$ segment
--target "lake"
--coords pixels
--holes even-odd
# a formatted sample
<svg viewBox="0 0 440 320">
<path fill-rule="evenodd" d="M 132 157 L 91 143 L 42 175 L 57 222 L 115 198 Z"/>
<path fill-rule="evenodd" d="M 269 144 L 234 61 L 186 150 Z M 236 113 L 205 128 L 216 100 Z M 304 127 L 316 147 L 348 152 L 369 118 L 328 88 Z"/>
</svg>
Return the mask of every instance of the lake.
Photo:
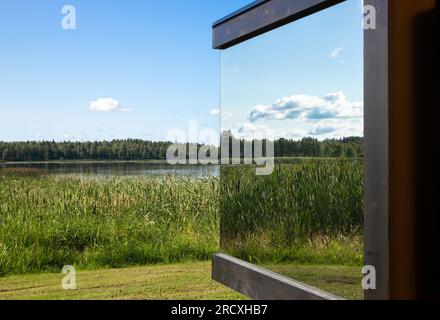
<svg viewBox="0 0 440 320">
<path fill-rule="evenodd" d="M 33 168 L 46 170 L 49 174 L 58 175 L 93 176 L 160 176 L 171 175 L 200 177 L 219 176 L 219 165 L 187 165 L 171 166 L 165 162 L 157 161 L 141 161 L 137 162 L 109 161 L 96 162 L 90 161 L 67 161 L 61 162 L 34 162 L 12 163 L 0 163 L 0 169 L 5 168 Z"/>
</svg>

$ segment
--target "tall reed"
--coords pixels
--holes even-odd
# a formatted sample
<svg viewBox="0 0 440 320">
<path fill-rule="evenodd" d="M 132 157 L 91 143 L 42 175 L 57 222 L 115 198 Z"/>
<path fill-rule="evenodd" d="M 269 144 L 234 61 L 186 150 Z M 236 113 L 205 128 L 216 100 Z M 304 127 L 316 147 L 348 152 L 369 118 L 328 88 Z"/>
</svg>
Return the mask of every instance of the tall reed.
<svg viewBox="0 0 440 320">
<path fill-rule="evenodd" d="M 106 266 L 115 267 L 139 264 L 175 262 L 186 260 L 207 260 L 218 247 L 219 221 L 218 196 L 218 183 L 216 178 L 198 179 L 172 177 L 160 178 L 113 178 L 87 179 L 67 177 L 41 176 L 5 173 L 0 171 L 0 275 L 48 270 L 61 270 L 62 266 L 70 264 L 91 267 Z"/>
<path fill-rule="evenodd" d="M 282 164 L 276 165 L 274 173 L 268 176 L 256 176 L 253 166 L 224 166 L 221 171 L 221 228 L 223 249 L 247 257 L 251 251 L 253 255 L 262 257 L 264 251 L 267 256 L 276 256 L 276 252 L 285 252 L 294 247 L 306 243 L 311 243 L 317 239 L 327 238 L 354 237 L 362 235 L 363 217 L 363 164 L 361 160 L 345 159 L 332 160 L 328 159 L 304 159 L 293 164 Z"/>
</svg>

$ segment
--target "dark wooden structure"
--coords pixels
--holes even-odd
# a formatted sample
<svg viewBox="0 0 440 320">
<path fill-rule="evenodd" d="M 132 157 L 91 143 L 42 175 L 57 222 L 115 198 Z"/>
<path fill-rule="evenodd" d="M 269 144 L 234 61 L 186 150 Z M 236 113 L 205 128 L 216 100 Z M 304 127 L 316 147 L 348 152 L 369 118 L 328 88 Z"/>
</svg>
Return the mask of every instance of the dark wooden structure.
<svg viewBox="0 0 440 320">
<path fill-rule="evenodd" d="M 312 287 L 300 282 L 296 281 L 262 268 L 253 265 L 244 261 L 222 254 L 217 254 L 213 256 L 213 278 L 248 296 L 258 300 L 281 300 L 293 297 L 299 300 L 340 300 L 341 298 Z"/>
<path fill-rule="evenodd" d="M 374 266 L 377 271 L 377 289 L 365 292 L 366 299 L 405 299 L 440 298 L 440 280 L 437 276 L 437 250 L 440 246 L 440 202 L 436 197 L 440 188 L 437 183 L 439 168 L 435 152 L 438 141 L 438 118 L 440 104 L 436 98 L 440 81 L 436 77 L 439 71 L 439 5 L 437 0 L 365 0 L 364 5 L 374 6 L 376 13 L 376 30 L 364 30 L 365 70 L 364 88 L 365 144 L 365 264 Z M 213 24 L 213 48 L 225 49 L 344 1 L 340 0 L 259 0 Z M 253 298 L 302 299 L 331 299 L 338 298 L 294 281 L 286 282 L 284 278 L 223 255 L 215 255 L 213 261 L 213 278 Z M 270 288 L 277 285 L 282 287 L 281 294 L 275 294 Z"/>
</svg>

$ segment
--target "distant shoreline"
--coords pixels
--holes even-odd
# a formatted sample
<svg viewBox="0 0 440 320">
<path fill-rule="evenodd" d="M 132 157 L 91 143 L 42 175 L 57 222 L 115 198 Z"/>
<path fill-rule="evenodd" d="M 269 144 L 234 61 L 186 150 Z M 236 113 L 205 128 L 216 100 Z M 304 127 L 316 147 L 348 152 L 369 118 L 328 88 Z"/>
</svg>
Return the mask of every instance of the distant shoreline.
<svg viewBox="0 0 440 320">
<path fill-rule="evenodd" d="M 0 161 L 0 164 L 43 164 L 52 163 L 56 164 L 57 163 L 61 164 L 66 163 L 81 163 L 85 164 L 92 163 L 151 163 L 164 164 L 168 164 L 166 160 L 159 159 L 143 160 L 100 160 L 96 159 L 96 160 L 92 159 L 88 160 L 76 160 L 72 159 L 68 160 L 64 160 L 49 160 L 27 161 Z"/>
<path fill-rule="evenodd" d="M 83 160 L 68 159 L 64 160 L 49 160 L 27 161 L 4 161 L 0 160 L 0 165 L 5 164 L 13 165 L 22 164 L 66 164 L 72 163 L 73 164 L 95 164 L 99 163 L 104 164 L 118 164 L 116 163 L 125 164 L 129 163 L 138 164 L 151 164 L 166 165 L 170 165 L 167 160 L 159 159 L 135 160 L 117 160 L 119 159 L 111 160 L 102 160 L 96 159 Z M 276 164 L 288 164 L 292 161 L 317 160 L 328 161 L 332 161 L 342 159 L 338 157 L 275 157 Z M 183 164 L 171 165 L 174 166 L 200 166 L 219 165 L 223 165 L 219 162 L 218 164 Z M 346 159 L 363 161 L 363 158 L 359 157 L 353 158 L 343 158 Z"/>
</svg>

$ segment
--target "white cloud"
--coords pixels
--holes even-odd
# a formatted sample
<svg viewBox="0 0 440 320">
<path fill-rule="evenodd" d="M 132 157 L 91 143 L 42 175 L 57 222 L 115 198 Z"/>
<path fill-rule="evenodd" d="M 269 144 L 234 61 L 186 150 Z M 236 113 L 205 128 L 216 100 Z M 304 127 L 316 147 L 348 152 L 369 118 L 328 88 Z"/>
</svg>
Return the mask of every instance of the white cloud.
<svg viewBox="0 0 440 320">
<path fill-rule="evenodd" d="M 339 48 L 335 48 L 330 54 L 330 58 L 333 59 L 335 59 L 339 57 L 340 53 L 344 50 L 343 49 L 342 47 L 337 47 Z"/>
<path fill-rule="evenodd" d="M 262 139 L 267 139 L 272 140 L 276 139 L 277 135 L 276 130 L 268 127 L 264 125 L 255 125 L 251 123 L 247 122 L 241 126 L 238 130 L 233 130 L 233 135 L 238 138 L 249 140 L 249 141 L 257 139 L 261 140 Z"/>
<path fill-rule="evenodd" d="M 126 112 L 130 112 L 133 110 L 130 108 L 123 108 L 121 104 L 116 100 L 112 98 L 102 98 L 90 102 L 89 108 L 93 111 L 108 112 L 113 112 L 117 111 Z"/>
<path fill-rule="evenodd" d="M 320 121 L 313 126 L 309 132 L 309 135 L 316 136 L 322 138 L 339 138 L 351 136 L 363 136 L 363 119 L 344 119 L 340 120 L 332 119 L 328 119 Z"/>
<path fill-rule="evenodd" d="M 274 138 L 276 134 L 274 129 L 268 128 L 267 126 L 263 125 L 256 125 L 249 122 L 246 122 L 236 130 L 233 130 L 233 135 L 239 138 L 242 138 L 247 140 L 260 139 L 266 138 L 268 139 L 272 139 Z"/>
<path fill-rule="evenodd" d="M 289 129 L 272 128 L 268 126 L 262 124 L 258 125 L 248 122 L 246 122 L 237 129 L 232 131 L 233 135 L 238 138 L 249 140 L 258 139 L 265 139 L 274 140 L 282 138 L 293 139 L 299 139 L 307 136 L 307 132 L 305 130 L 297 128 Z M 227 130 L 222 129 L 222 132 Z"/>
<path fill-rule="evenodd" d="M 330 124 L 329 125 L 323 124 L 319 124 L 311 129 L 309 133 L 310 134 L 315 136 L 319 135 L 330 134 L 328 133 L 333 133 L 339 129 L 339 126 Z"/>
<path fill-rule="evenodd" d="M 320 140 L 336 138 L 336 139 L 353 136 L 363 136 L 363 119 L 343 119 L 341 120 L 330 119 L 318 121 L 306 129 L 304 128 L 284 128 L 274 127 L 263 124 L 256 124 L 248 122 L 242 124 L 236 129 L 232 129 L 232 133 L 235 137 L 248 140 L 259 139 L 265 139 L 274 140 L 282 138 L 297 140 L 307 137 L 313 136 Z M 222 132 L 228 130 L 228 129 L 222 127 Z"/>
<path fill-rule="evenodd" d="M 221 111 L 219 110 L 221 109 L 215 108 L 210 111 L 210 115 L 211 115 L 215 116 L 220 114 Z"/>
<path fill-rule="evenodd" d="M 348 101 L 343 92 L 334 92 L 321 97 L 306 95 L 296 95 L 284 97 L 275 101 L 274 103 L 266 105 L 257 105 L 251 111 L 246 122 L 240 122 L 233 124 L 228 122 L 227 127 L 234 128 L 232 132 L 237 138 L 254 139 L 263 139 L 261 138 L 275 139 L 284 138 L 298 140 L 308 136 L 313 136 L 321 140 L 329 138 L 339 138 L 351 136 L 363 136 L 363 102 L 358 102 Z"/>
<path fill-rule="evenodd" d="M 329 94 L 323 98 L 305 95 L 296 95 L 282 98 L 269 105 L 256 105 L 249 116 L 249 121 L 254 122 L 261 120 L 288 120 L 311 121 L 317 121 L 327 119 L 338 119 L 363 118 L 363 102 L 348 102 L 343 91 Z"/>
</svg>

